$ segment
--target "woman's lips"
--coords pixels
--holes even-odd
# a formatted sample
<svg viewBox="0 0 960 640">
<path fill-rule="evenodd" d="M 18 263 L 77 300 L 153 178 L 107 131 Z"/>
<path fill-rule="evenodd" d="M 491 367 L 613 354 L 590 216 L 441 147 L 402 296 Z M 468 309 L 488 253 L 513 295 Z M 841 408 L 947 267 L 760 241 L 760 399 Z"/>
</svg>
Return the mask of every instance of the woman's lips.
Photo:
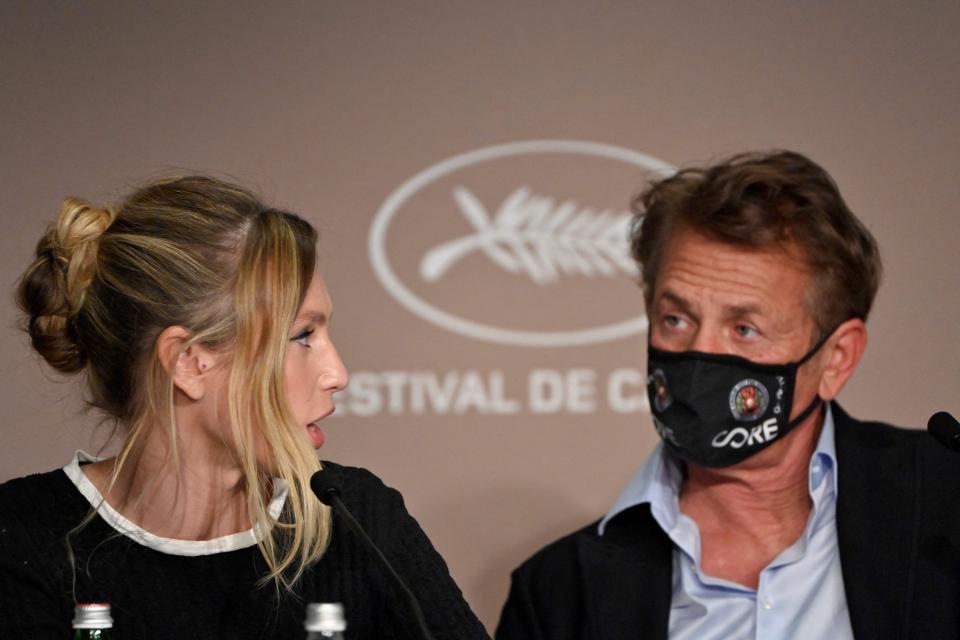
<svg viewBox="0 0 960 640">
<path fill-rule="evenodd" d="M 315 423 L 310 423 L 306 428 L 314 449 L 318 449 L 322 447 L 325 437 L 323 432 L 319 426 Z"/>
<path fill-rule="evenodd" d="M 317 449 L 321 448 L 324 442 L 325 437 L 323 432 L 319 425 L 319 423 L 330 415 L 334 413 L 335 407 L 331 406 L 325 413 L 309 424 L 308 424 L 306 428 L 314 448 Z"/>
</svg>

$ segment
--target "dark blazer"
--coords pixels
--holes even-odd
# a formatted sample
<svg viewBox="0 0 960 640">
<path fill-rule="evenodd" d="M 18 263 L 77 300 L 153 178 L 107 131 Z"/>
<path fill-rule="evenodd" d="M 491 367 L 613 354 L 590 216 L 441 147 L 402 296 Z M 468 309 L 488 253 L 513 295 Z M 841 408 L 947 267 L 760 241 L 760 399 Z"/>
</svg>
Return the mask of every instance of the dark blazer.
<svg viewBox="0 0 960 640">
<path fill-rule="evenodd" d="M 857 639 L 884 640 L 960 638 L 960 456 L 947 451 L 922 431 L 902 429 L 879 423 L 866 423 L 855 420 L 833 404 L 838 464 L 837 531 L 841 566 L 851 624 Z M 610 520 L 602 537 L 598 535 L 596 522 L 545 547 L 513 572 L 511 590 L 496 633 L 496 640 L 627 640 L 667 638 L 672 584 L 672 543 L 653 519 L 648 505 L 639 505 Z"/>
</svg>

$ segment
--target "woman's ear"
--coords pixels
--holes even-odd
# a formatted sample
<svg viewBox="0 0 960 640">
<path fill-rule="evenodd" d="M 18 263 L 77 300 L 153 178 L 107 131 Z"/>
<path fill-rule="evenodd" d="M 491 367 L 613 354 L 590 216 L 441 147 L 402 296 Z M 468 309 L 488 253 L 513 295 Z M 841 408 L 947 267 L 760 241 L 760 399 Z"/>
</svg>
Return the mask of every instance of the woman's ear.
<svg viewBox="0 0 960 640">
<path fill-rule="evenodd" d="M 820 382 L 819 395 L 825 401 L 833 400 L 837 395 L 852 375 L 865 350 L 867 342 L 867 331 L 864 321 L 858 318 L 853 318 L 841 324 L 836 330 L 825 346 L 828 350 L 826 362 Z"/>
<path fill-rule="evenodd" d="M 210 374 L 216 363 L 215 355 L 210 349 L 198 344 L 188 344 L 192 334 L 183 326 L 171 326 L 163 330 L 157 338 L 157 354 L 161 364 L 174 383 L 175 387 L 190 399 L 196 401 L 203 398 L 208 389 Z"/>
</svg>

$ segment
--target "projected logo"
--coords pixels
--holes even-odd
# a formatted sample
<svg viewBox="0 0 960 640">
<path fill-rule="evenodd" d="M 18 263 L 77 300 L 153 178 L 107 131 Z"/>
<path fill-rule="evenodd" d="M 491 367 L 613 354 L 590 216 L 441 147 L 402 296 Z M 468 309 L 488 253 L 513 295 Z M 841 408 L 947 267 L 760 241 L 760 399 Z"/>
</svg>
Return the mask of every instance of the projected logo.
<svg viewBox="0 0 960 640">
<path fill-rule="evenodd" d="M 496 265 L 509 273 L 526 275 L 538 285 L 555 283 L 562 275 L 603 276 L 610 277 L 618 271 L 632 275 L 635 268 L 625 241 L 631 218 L 629 213 L 598 212 L 588 207 L 580 207 L 573 201 L 558 203 L 549 197 L 532 193 L 526 185 L 518 188 L 502 202 L 495 217 L 491 218 L 482 202 L 467 188 L 458 185 L 453 192 L 453 197 L 466 221 L 473 227 L 472 232 L 431 249 L 423 258 L 420 265 L 420 276 L 429 283 L 438 280 L 459 260 L 473 251 L 481 251 Z"/>
<path fill-rule="evenodd" d="M 631 336 L 646 329 L 639 292 L 634 287 L 638 273 L 629 253 L 629 197 L 648 180 L 673 170 L 667 163 L 642 153 L 620 147 L 580 141 L 543 140 L 510 143 L 479 149 L 447 159 L 416 174 L 389 195 L 376 214 L 369 233 L 369 252 L 375 273 L 389 294 L 408 310 L 431 324 L 473 339 L 516 346 L 551 347 L 592 344 Z"/>
</svg>

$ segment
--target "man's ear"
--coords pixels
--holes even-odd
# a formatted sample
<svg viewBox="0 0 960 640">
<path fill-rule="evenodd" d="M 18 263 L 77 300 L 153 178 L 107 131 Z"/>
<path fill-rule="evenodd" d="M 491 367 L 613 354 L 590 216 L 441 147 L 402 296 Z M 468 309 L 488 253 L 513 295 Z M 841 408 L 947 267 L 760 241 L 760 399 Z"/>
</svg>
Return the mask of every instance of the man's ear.
<svg viewBox="0 0 960 640">
<path fill-rule="evenodd" d="M 827 351 L 825 365 L 821 379 L 819 390 L 820 398 L 826 401 L 833 400 L 839 393 L 853 373 L 865 350 L 867 343 L 867 330 L 863 319 L 855 318 L 842 323 L 823 347 Z"/>
<path fill-rule="evenodd" d="M 208 375 L 217 362 L 211 350 L 199 344 L 191 344 L 187 346 L 192 335 L 187 329 L 181 326 L 170 326 L 163 330 L 157 338 L 157 356 L 166 372 L 171 378 L 176 388 L 192 400 L 201 400 L 207 391 Z"/>
</svg>

